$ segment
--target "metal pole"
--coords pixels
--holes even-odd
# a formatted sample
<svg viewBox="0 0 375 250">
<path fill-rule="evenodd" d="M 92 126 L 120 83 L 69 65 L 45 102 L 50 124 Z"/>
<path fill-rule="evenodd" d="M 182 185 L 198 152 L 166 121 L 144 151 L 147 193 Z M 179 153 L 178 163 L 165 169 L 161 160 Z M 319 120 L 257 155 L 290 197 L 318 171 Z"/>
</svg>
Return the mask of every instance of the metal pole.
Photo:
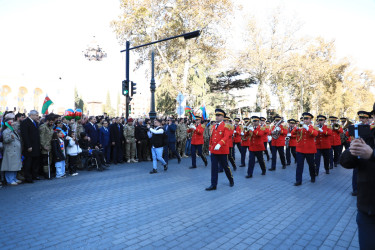
<svg viewBox="0 0 375 250">
<path fill-rule="evenodd" d="M 156 118 L 155 103 L 155 92 L 156 86 L 154 76 L 154 50 L 152 50 L 151 57 L 151 80 L 150 84 L 151 96 L 151 103 L 149 115 L 150 119 L 153 120 Z"/>
<path fill-rule="evenodd" d="M 129 74 L 129 70 L 130 52 L 129 54 L 130 42 L 128 41 L 126 41 L 126 65 L 125 80 L 130 84 Z M 126 105 L 125 109 L 126 119 L 127 120 L 129 116 L 129 102 L 130 102 L 129 98 L 129 94 L 125 96 L 125 101 Z"/>
</svg>

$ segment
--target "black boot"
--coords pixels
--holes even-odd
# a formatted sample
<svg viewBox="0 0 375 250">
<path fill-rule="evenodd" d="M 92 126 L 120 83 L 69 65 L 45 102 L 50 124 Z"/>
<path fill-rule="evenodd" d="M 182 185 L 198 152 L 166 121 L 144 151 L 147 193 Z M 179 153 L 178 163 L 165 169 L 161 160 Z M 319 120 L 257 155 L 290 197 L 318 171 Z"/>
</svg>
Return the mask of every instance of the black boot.
<svg viewBox="0 0 375 250">
<path fill-rule="evenodd" d="M 215 186 L 212 185 L 204 190 L 209 191 L 216 190 L 216 186 Z"/>
<path fill-rule="evenodd" d="M 205 156 L 203 154 L 201 157 L 205 165 L 206 168 L 208 164 L 208 162 Z"/>
<path fill-rule="evenodd" d="M 164 167 L 164 171 L 167 171 L 168 169 L 168 164 L 165 164 Z"/>
<path fill-rule="evenodd" d="M 157 172 L 157 170 L 156 169 L 152 169 L 150 172 L 150 174 L 158 173 Z"/>
</svg>

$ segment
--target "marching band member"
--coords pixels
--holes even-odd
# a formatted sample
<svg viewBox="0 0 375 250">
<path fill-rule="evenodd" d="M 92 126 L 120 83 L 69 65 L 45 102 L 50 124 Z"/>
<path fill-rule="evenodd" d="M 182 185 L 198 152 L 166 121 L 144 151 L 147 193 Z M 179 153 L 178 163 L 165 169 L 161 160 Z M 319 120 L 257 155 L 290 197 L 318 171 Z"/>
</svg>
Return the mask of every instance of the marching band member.
<svg viewBox="0 0 375 250">
<path fill-rule="evenodd" d="M 315 181 L 315 177 L 314 156 L 316 152 L 315 137 L 318 135 L 318 131 L 314 129 L 311 123 L 312 118 L 313 120 L 313 116 L 308 112 L 303 113 L 304 123 L 302 127 L 295 127 L 291 134 L 297 135 L 297 143 L 296 152 L 297 160 L 296 179 L 295 186 L 300 186 L 302 183 L 302 177 L 304 166 L 304 162 L 306 158 L 309 167 L 309 171 L 312 183 L 316 182 Z"/>
<path fill-rule="evenodd" d="M 230 117 L 224 117 L 224 121 L 225 123 L 228 127 L 230 131 L 230 138 L 229 138 L 227 143 L 229 148 L 228 159 L 232 165 L 234 171 L 236 171 L 237 168 L 233 156 L 232 158 L 233 145 L 233 141 L 234 127 L 231 123 L 231 121 Z M 223 172 L 223 165 L 222 167 L 219 163 L 219 172 Z"/>
<path fill-rule="evenodd" d="M 206 158 L 202 153 L 202 146 L 204 142 L 203 134 L 206 126 L 201 124 L 201 120 L 202 118 L 198 116 L 195 116 L 196 120 L 196 124 L 191 124 L 189 127 L 187 131 L 188 133 L 192 133 L 191 146 L 191 150 L 192 166 L 188 168 L 192 169 L 197 168 L 196 163 L 196 150 L 198 150 L 198 154 L 202 159 L 206 167 L 208 163 Z"/>
<path fill-rule="evenodd" d="M 344 130 L 345 123 L 346 124 L 348 121 L 349 120 L 345 117 L 341 117 L 343 118 L 340 118 L 340 120 L 342 124 L 341 124 L 343 128 L 343 132 L 345 135 L 346 140 L 344 141 L 346 142 L 342 143 L 340 151 L 341 153 L 343 148 L 348 149 L 350 145 L 351 139 L 351 137 L 349 135 L 349 130 L 347 126 Z"/>
<path fill-rule="evenodd" d="M 315 168 L 316 174 L 318 177 L 320 167 L 321 155 L 323 155 L 324 165 L 324 169 L 325 167 L 326 174 L 329 174 L 329 153 L 331 146 L 331 140 L 332 130 L 325 125 L 326 117 L 322 115 L 318 115 L 317 117 L 318 121 L 318 125 L 319 131 L 315 142 L 317 150 L 317 152 L 315 155 Z"/>
<path fill-rule="evenodd" d="M 215 109 L 216 120 L 216 124 L 212 130 L 212 135 L 210 139 L 210 143 L 211 163 L 211 186 L 205 189 L 208 191 L 216 190 L 218 179 L 218 169 L 219 161 L 221 166 L 223 166 L 231 187 L 234 186 L 234 182 L 232 174 L 227 161 L 227 156 L 229 153 L 229 148 L 227 142 L 231 136 L 231 133 L 228 125 L 225 125 L 223 121 L 225 116 L 225 112 L 221 109 Z"/>
<path fill-rule="evenodd" d="M 267 149 L 268 135 L 270 135 L 270 130 L 268 125 L 266 125 L 266 118 L 264 117 L 260 117 L 260 126 L 264 127 L 264 130 L 263 141 L 265 149 L 264 151 L 267 157 L 267 161 L 269 161 L 270 160 L 269 153 Z"/>
<path fill-rule="evenodd" d="M 260 118 L 256 116 L 252 116 L 251 118 L 253 123 L 253 125 L 248 128 L 248 132 L 250 136 L 249 157 L 249 161 L 247 174 L 246 178 L 252 178 L 255 162 L 255 157 L 257 157 L 260 166 L 262 171 L 262 175 L 266 175 L 266 170 L 265 163 L 263 158 L 264 144 L 263 140 L 264 140 L 265 127 L 259 125 Z"/>
<path fill-rule="evenodd" d="M 331 128 L 330 128 L 332 131 L 331 142 L 330 161 L 330 169 L 332 169 L 334 164 L 335 167 L 337 167 L 339 160 L 340 154 L 341 154 L 340 150 L 341 146 L 341 139 L 340 134 L 344 133 L 342 128 L 337 122 L 337 120 L 338 118 L 334 116 L 330 116 L 329 118 L 331 122 Z"/>
<path fill-rule="evenodd" d="M 234 125 L 234 129 L 233 134 L 234 132 L 233 138 L 233 142 L 232 157 L 234 160 L 235 162 L 235 148 L 236 146 L 239 151 L 241 154 L 241 135 L 242 129 L 240 125 L 239 126 L 240 118 L 235 118 L 234 120 L 235 124 Z"/>
<path fill-rule="evenodd" d="M 287 137 L 289 138 L 288 144 L 286 147 L 286 158 L 287 166 L 291 165 L 291 156 L 292 154 L 296 164 L 296 146 L 297 144 L 296 139 L 296 135 L 292 135 L 291 132 L 294 128 L 297 122 L 295 119 L 291 119 L 287 121 L 289 125 L 287 133 Z"/>
<path fill-rule="evenodd" d="M 248 118 L 244 118 L 243 121 L 244 123 L 242 127 L 243 128 L 241 134 L 241 163 L 240 167 L 245 167 L 245 162 L 246 154 L 250 145 L 250 138 L 248 133 L 246 133 L 245 128 L 246 124 L 248 123 L 250 119 Z"/>
<path fill-rule="evenodd" d="M 276 166 L 277 152 L 279 152 L 279 154 L 282 164 L 282 168 L 285 169 L 286 167 L 285 157 L 284 150 L 285 142 L 285 138 L 287 134 L 287 130 L 285 126 L 282 125 L 282 121 L 278 126 L 275 125 L 281 121 L 281 117 L 277 115 L 274 118 L 274 120 L 275 124 L 271 126 L 271 129 L 272 133 L 278 133 L 279 135 L 277 139 L 273 138 L 272 139 L 272 165 L 270 169 L 269 167 L 269 171 L 273 171 L 276 170 Z"/>
</svg>

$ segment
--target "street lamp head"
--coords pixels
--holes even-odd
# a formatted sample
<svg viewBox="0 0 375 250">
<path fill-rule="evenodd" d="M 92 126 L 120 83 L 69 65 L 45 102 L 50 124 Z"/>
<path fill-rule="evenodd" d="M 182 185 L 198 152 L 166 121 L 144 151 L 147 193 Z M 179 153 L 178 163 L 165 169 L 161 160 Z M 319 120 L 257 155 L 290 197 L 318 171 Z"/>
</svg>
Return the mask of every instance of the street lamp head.
<svg viewBox="0 0 375 250">
<path fill-rule="evenodd" d="M 200 36 L 201 31 L 199 30 L 195 30 L 197 31 L 192 31 L 194 32 L 187 33 L 184 35 L 184 39 L 187 40 L 192 38 L 196 38 L 196 37 Z"/>
</svg>

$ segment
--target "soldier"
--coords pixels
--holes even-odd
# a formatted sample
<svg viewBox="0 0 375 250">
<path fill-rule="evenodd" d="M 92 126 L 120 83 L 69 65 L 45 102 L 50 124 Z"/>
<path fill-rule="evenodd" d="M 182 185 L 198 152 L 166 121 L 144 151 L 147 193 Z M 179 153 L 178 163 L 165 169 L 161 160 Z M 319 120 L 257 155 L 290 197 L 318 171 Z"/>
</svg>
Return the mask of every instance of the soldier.
<svg viewBox="0 0 375 250">
<path fill-rule="evenodd" d="M 136 151 L 136 147 L 135 132 L 135 128 L 133 124 L 133 119 L 129 117 L 128 122 L 124 127 L 123 135 L 124 135 L 126 146 L 126 155 L 127 163 L 133 162 L 134 163 L 139 162 L 135 159 Z"/>
<path fill-rule="evenodd" d="M 250 145 L 250 140 L 249 134 L 246 134 L 245 127 L 249 121 L 251 119 L 247 118 L 245 118 L 243 119 L 244 123 L 242 127 L 241 138 L 241 163 L 240 167 L 245 167 L 245 162 L 246 154 Z"/>
<path fill-rule="evenodd" d="M 233 146 L 233 139 L 234 127 L 231 123 L 231 119 L 228 117 L 224 117 L 224 121 L 228 127 L 230 131 L 231 135 L 227 142 L 228 144 L 229 150 L 228 159 L 232 165 L 232 166 L 235 172 L 237 168 L 234 160 L 232 156 Z M 219 165 L 220 167 L 220 168 L 219 172 L 223 172 L 223 166 Z"/>
<path fill-rule="evenodd" d="M 318 134 L 318 131 L 314 129 L 311 122 L 314 116 L 306 112 L 302 114 L 304 121 L 303 127 L 298 127 L 298 126 L 293 129 L 292 134 L 297 135 L 297 145 L 296 149 L 297 153 L 296 154 L 297 158 L 296 181 L 294 184 L 296 187 L 302 185 L 302 177 L 305 158 L 309 166 L 309 171 L 312 183 L 316 182 L 315 181 L 314 155 L 316 154 L 315 138 Z"/>
<path fill-rule="evenodd" d="M 329 152 L 331 148 L 331 140 L 332 130 L 325 125 L 326 117 L 322 115 L 318 115 L 317 117 L 318 121 L 318 126 L 319 130 L 318 135 L 317 134 L 315 145 L 316 143 L 317 152 L 315 155 L 315 169 L 317 177 L 319 173 L 320 165 L 321 155 L 323 155 L 324 163 L 324 167 L 327 175 L 328 173 L 329 175 Z"/>
<path fill-rule="evenodd" d="M 291 165 L 291 154 L 292 154 L 296 164 L 296 147 L 297 143 L 296 140 L 296 136 L 291 134 L 291 132 L 294 128 L 297 122 L 295 119 L 291 119 L 287 121 L 289 125 L 287 135 L 289 141 L 286 144 L 286 156 L 287 166 Z"/>
<path fill-rule="evenodd" d="M 177 142 L 177 151 L 180 156 L 181 154 L 181 157 L 185 158 L 189 157 L 185 154 L 185 150 L 187 138 L 187 126 L 184 120 L 185 119 L 180 119 L 179 123 L 177 126 L 176 136 Z"/>
<path fill-rule="evenodd" d="M 343 128 L 342 141 L 342 143 L 340 151 L 341 153 L 343 148 L 348 149 L 350 145 L 351 139 L 350 135 L 349 137 L 349 132 L 348 125 L 344 130 L 344 127 L 348 121 L 346 117 L 342 117 L 341 119 L 340 117 L 341 124 Z"/>
<path fill-rule="evenodd" d="M 249 156 L 249 161 L 247 174 L 246 178 L 252 178 L 255 162 L 255 157 L 257 157 L 260 166 L 262 171 L 262 175 L 266 175 L 266 168 L 265 163 L 263 158 L 264 146 L 264 139 L 265 127 L 259 125 L 260 118 L 256 116 L 252 116 L 251 118 L 253 125 L 249 127 L 247 132 L 245 133 L 248 133 L 250 137 Z"/>
<path fill-rule="evenodd" d="M 47 179 L 51 178 L 51 174 L 50 169 L 48 164 L 49 160 L 48 158 L 49 156 L 51 160 L 53 156 L 48 154 L 51 152 L 51 146 L 52 136 L 54 132 L 53 128 L 55 120 L 56 117 L 52 114 L 46 116 L 46 122 L 39 127 L 40 135 L 41 150 L 42 168 L 43 173 L 45 178 Z"/>
<path fill-rule="evenodd" d="M 270 159 L 269 154 L 267 149 L 268 135 L 270 134 L 270 130 L 268 125 L 266 125 L 266 118 L 264 117 L 260 117 L 260 126 L 264 127 L 263 141 L 265 149 L 265 151 L 264 151 L 267 157 L 267 161 L 271 160 Z"/>
<path fill-rule="evenodd" d="M 234 120 L 235 124 L 234 125 L 233 138 L 233 142 L 232 157 L 235 162 L 235 147 L 237 147 L 237 148 L 241 154 L 241 135 L 242 129 L 240 125 L 239 126 L 240 118 L 235 118 Z"/>
<path fill-rule="evenodd" d="M 210 128 L 209 123 L 210 125 L 210 120 L 206 120 L 204 121 L 205 127 L 205 129 L 203 135 L 204 140 L 203 149 L 203 155 L 205 156 L 209 155 L 209 148 L 210 132 Z"/>
<path fill-rule="evenodd" d="M 188 129 L 187 132 L 192 134 L 191 145 L 192 166 L 188 168 L 192 169 L 196 168 L 196 152 L 198 149 L 198 154 L 202 159 L 206 167 L 208 163 L 206 158 L 202 153 L 202 146 L 204 142 L 203 134 L 206 126 L 201 124 L 201 117 L 197 116 L 196 117 L 196 121 L 195 125 L 191 124 Z"/>
<path fill-rule="evenodd" d="M 227 142 L 231 135 L 228 125 L 225 125 L 223 121 L 225 116 L 225 112 L 220 109 L 215 109 L 216 121 L 217 123 L 213 126 L 212 131 L 212 135 L 210 139 L 211 166 L 211 186 L 205 189 L 208 191 L 216 190 L 218 179 L 218 166 L 219 164 L 224 167 L 226 175 L 230 183 L 230 186 L 233 187 L 234 183 L 233 177 L 227 161 L 227 156 L 229 153 L 229 148 Z"/>
<path fill-rule="evenodd" d="M 330 116 L 329 118 L 331 121 L 331 125 L 330 129 L 332 130 L 331 142 L 330 161 L 331 161 L 330 168 L 331 169 L 333 168 L 333 164 L 336 168 L 337 167 L 339 160 L 340 154 L 341 154 L 340 150 L 341 146 L 341 139 L 340 134 L 344 133 L 342 128 L 337 122 L 337 120 L 338 118 L 334 116 Z"/>
<path fill-rule="evenodd" d="M 285 138 L 287 134 L 287 130 L 285 126 L 281 125 L 283 124 L 281 123 L 277 126 L 275 125 L 281 121 L 281 117 L 277 115 L 274 118 L 274 120 L 275 124 L 271 126 L 271 134 L 274 133 L 278 133 L 279 135 L 277 139 L 276 138 L 272 138 L 272 165 L 270 169 L 269 167 L 269 171 L 274 171 L 276 170 L 276 166 L 277 152 L 279 152 L 280 160 L 281 158 L 282 168 L 285 169 L 286 167 L 285 157 L 284 150 L 285 142 Z"/>
<path fill-rule="evenodd" d="M 85 132 L 85 130 L 82 124 L 83 120 L 84 119 L 81 119 L 77 121 L 76 126 L 76 130 L 75 132 L 77 139 L 80 139 L 80 136 L 82 132 Z"/>
</svg>

